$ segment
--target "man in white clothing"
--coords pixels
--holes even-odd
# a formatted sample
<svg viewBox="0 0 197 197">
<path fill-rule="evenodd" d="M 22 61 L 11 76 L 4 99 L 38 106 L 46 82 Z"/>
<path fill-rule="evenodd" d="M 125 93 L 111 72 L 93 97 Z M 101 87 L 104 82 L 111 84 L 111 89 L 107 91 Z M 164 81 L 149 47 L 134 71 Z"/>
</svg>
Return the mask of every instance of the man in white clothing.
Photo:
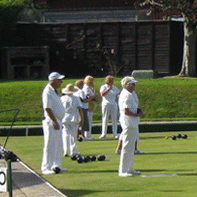
<svg viewBox="0 0 197 197">
<path fill-rule="evenodd" d="M 64 117 L 65 111 L 60 98 L 56 91 L 61 86 L 64 75 L 60 75 L 60 74 L 56 72 L 52 72 L 48 77 L 49 83 L 47 84 L 43 90 L 42 95 L 42 105 L 44 114 L 42 122 L 43 129 L 44 135 L 44 139 L 43 154 L 41 166 L 41 170 L 42 174 L 49 174 L 58 173 L 61 171 L 65 171 L 68 169 L 64 169 L 59 166 L 61 166 L 62 136 L 62 118 Z"/>
</svg>

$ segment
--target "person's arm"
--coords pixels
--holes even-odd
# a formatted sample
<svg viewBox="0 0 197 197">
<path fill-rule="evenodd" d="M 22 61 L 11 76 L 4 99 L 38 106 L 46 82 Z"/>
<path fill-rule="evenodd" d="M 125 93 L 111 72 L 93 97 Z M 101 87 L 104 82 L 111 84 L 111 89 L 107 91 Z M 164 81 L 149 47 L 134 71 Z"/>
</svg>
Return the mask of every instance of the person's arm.
<svg viewBox="0 0 197 197">
<path fill-rule="evenodd" d="M 105 96 L 105 94 L 109 91 L 111 91 L 109 90 L 113 87 L 112 86 L 111 84 L 108 84 L 108 89 L 105 90 L 100 93 L 101 97 L 104 96 Z"/>
<path fill-rule="evenodd" d="M 50 118 L 51 119 L 55 130 L 59 130 L 60 128 L 60 127 L 53 112 L 51 109 L 52 108 L 47 108 L 45 109 Z"/>
<path fill-rule="evenodd" d="M 134 113 L 129 110 L 129 108 L 125 108 L 125 112 L 124 110 L 125 114 L 125 115 L 129 116 L 133 116 L 137 117 L 142 115 L 143 113 L 143 111 L 142 111 L 138 113 Z"/>
</svg>

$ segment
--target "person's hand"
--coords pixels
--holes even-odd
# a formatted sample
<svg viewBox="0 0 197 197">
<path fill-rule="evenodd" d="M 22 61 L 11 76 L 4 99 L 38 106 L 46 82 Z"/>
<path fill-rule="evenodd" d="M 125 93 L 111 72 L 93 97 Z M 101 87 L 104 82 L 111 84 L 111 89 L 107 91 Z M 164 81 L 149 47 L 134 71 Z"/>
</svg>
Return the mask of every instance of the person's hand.
<svg viewBox="0 0 197 197">
<path fill-rule="evenodd" d="M 59 124 L 58 123 L 53 121 L 53 126 L 55 130 L 59 130 L 60 128 Z"/>
<path fill-rule="evenodd" d="M 108 83 L 108 89 L 110 90 L 112 88 L 112 84 L 110 83 Z"/>
</svg>

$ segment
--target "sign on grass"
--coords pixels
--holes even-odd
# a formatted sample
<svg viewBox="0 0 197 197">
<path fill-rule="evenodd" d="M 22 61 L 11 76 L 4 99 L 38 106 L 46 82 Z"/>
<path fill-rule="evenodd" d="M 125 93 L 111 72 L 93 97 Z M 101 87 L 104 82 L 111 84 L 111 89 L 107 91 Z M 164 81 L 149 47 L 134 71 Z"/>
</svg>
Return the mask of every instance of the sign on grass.
<svg viewBox="0 0 197 197">
<path fill-rule="evenodd" d="M 0 168 L 0 192 L 7 192 L 7 168 Z"/>
</svg>

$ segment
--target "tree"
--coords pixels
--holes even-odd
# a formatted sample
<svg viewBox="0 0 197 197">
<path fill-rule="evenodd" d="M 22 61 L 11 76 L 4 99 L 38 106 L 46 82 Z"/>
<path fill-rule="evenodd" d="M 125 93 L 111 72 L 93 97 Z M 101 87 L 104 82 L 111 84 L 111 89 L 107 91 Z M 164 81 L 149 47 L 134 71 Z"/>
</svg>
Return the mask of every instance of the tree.
<svg viewBox="0 0 197 197">
<path fill-rule="evenodd" d="M 135 5 L 145 6 L 149 6 L 149 13 L 153 12 L 155 9 L 164 10 L 162 11 L 169 10 L 176 10 L 180 11 L 183 17 L 184 21 L 184 40 L 183 57 L 182 68 L 179 74 L 179 76 L 187 76 L 194 77 L 197 75 L 196 66 L 196 62 L 195 57 L 196 53 L 196 49 L 195 45 L 196 41 L 196 36 L 197 16 L 197 0 L 138 0 Z"/>
<path fill-rule="evenodd" d="M 0 0 L 0 47 L 6 46 L 10 46 L 14 45 L 15 41 L 15 37 L 16 25 L 19 13 L 25 8 L 24 0 Z"/>
</svg>

